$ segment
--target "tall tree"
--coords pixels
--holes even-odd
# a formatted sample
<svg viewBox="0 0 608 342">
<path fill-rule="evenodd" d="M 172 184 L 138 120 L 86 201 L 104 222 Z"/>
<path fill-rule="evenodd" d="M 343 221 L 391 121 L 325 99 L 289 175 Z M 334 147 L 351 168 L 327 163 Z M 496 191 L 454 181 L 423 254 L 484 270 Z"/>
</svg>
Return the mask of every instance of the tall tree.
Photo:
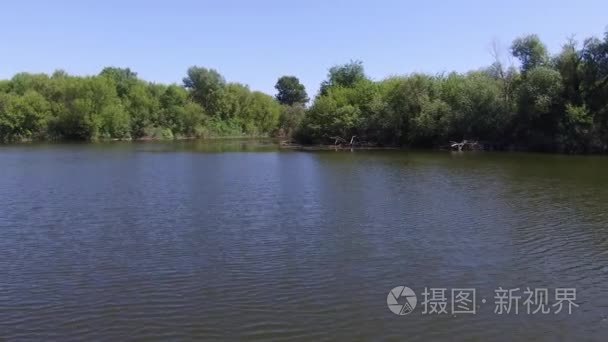
<svg viewBox="0 0 608 342">
<path fill-rule="evenodd" d="M 582 55 L 577 49 L 577 43 L 571 38 L 562 48 L 562 52 L 553 59 L 553 64 L 561 75 L 564 86 L 564 99 L 568 102 L 577 105 L 582 104 L 581 88 L 581 69 Z"/>
<path fill-rule="evenodd" d="M 518 58 L 521 63 L 522 72 L 525 73 L 536 67 L 545 65 L 548 61 L 549 58 L 546 47 L 537 35 L 533 34 L 515 39 L 511 47 L 511 51 L 514 57 Z"/>
<path fill-rule="evenodd" d="M 334 66 L 329 69 L 328 79 L 321 84 L 321 89 L 320 91 L 321 95 L 325 95 L 328 89 L 335 86 L 352 87 L 359 82 L 367 79 L 364 70 L 363 63 L 360 61 L 352 61 L 343 65 Z"/>
<path fill-rule="evenodd" d="M 218 72 L 216 70 L 193 66 L 187 70 L 187 76 L 183 80 L 184 86 L 190 90 L 193 100 L 201 105 L 209 115 L 219 115 L 222 111 L 222 98 L 226 82 L 223 76 Z"/>
<path fill-rule="evenodd" d="M 100 76 L 107 77 L 111 79 L 116 83 L 116 87 L 117 93 L 120 97 L 124 97 L 128 93 L 130 88 L 137 82 L 137 73 L 128 68 L 106 67 L 100 72 Z"/>
<path fill-rule="evenodd" d="M 279 78 L 275 86 L 278 92 L 275 98 L 282 104 L 291 106 L 297 104 L 304 104 L 309 101 L 304 85 L 302 85 L 297 77 L 293 76 L 283 76 Z"/>
</svg>

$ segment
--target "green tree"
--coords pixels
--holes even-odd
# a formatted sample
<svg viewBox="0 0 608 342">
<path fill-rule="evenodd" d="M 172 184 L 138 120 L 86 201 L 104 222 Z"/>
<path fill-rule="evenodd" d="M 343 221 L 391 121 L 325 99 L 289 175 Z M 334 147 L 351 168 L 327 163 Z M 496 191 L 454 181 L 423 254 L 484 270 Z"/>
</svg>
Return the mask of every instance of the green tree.
<svg viewBox="0 0 608 342">
<path fill-rule="evenodd" d="M 129 139 L 131 137 L 130 126 L 130 117 L 122 105 L 118 100 L 113 103 L 103 106 L 100 113 L 101 119 L 100 136 L 104 138 Z"/>
<path fill-rule="evenodd" d="M 336 86 L 347 87 L 351 87 L 367 78 L 364 71 L 363 63 L 360 61 L 352 61 L 343 65 L 334 66 L 329 69 L 328 79 L 321 84 L 320 93 L 321 95 L 325 95 L 329 88 Z"/>
<path fill-rule="evenodd" d="M 189 102 L 182 106 L 175 106 L 170 108 L 172 116 L 173 117 L 170 125 L 164 125 L 165 129 L 169 129 L 177 137 L 198 137 L 202 135 L 203 129 L 203 124 L 206 117 L 201 106 L 193 102 Z"/>
<path fill-rule="evenodd" d="M 561 75 L 564 87 L 564 97 L 568 102 L 579 105 L 583 103 L 583 99 L 581 95 L 582 67 L 582 54 L 577 50 L 576 41 L 571 39 L 562 47 L 562 51 L 554 58 L 553 64 L 555 68 Z"/>
<path fill-rule="evenodd" d="M 248 104 L 248 101 L 251 95 L 251 91 L 247 86 L 237 83 L 229 83 L 226 87 L 223 96 L 220 116 L 227 120 L 235 120 L 244 124 L 246 120 L 244 117 L 246 108 Z"/>
<path fill-rule="evenodd" d="M 563 89 L 563 83 L 560 73 L 556 70 L 546 67 L 538 67 L 529 71 L 519 88 L 517 125 L 518 125 L 517 137 L 523 141 L 527 145 L 537 149 L 551 149 L 554 144 L 559 122 L 562 116 L 564 103 L 562 95 Z"/>
<path fill-rule="evenodd" d="M 108 78 L 102 77 L 89 77 L 85 78 L 69 78 L 62 81 L 61 86 L 55 95 L 57 105 L 53 109 L 55 113 L 50 128 L 52 133 L 62 138 L 85 140 L 92 140 L 108 136 L 113 129 L 107 119 L 114 110 L 121 110 L 121 104 L 116 92 L 116 88 L 114 82 Z M 116 120 L 124 120 L 124 115 L 116 115 Z"/>
<path fill-rule="evenodd" d="M 502 82 L 483 72 L 472 72 L 465 75 L 453 73 L 441 82 L 441 99 L 450 106 L 450 110 L 445 120 L 449 127 L 449 139 L 454 140 L 470 139 L 493 140 L 502 135 L 509 126 L 511 118 L 506 99 L 503 95 L 504 88 Z"/>
<path fill-rule="evenodd" d="M 175 85 L 171 85 L 163 89 L 159 97 L 160 111 L 156 125 L 163 127 L 169 128 L 173 131 L 182 133 L 183 129 L 181 122 L 181 116 L 185 115 L 184 107 L 189 103 L 191 103 L 188 98 L 188 92 L 182 87 Z"/>
<path fill-rule="evenodd" d="M 48 75 L 42 74 L 19 73 L 14 75 L 10 83 L 9 91 L 20 95 L 24 95 L 28 91 L 33 90 L 39 93 L 44 94 L 48 92 L 49 83 L 50 84 Z"/>
<path fill-rule="evenodd" d="M 0 93 L 0 142 L 9 142 L 15 139 L 19 134 L 20 126 L 21 119 L 14 109 L 15 105 L 19 98 L 16 95 L 4 93 Z"/>
<path fill-rule="evenodd" d="M 299 105 L 287 106 L 289 105 L 283 105 L 279 118 L 279 136 L 291 138 L 296 136 L 304 118 L 306 114 L 306 110 L 303 106 Z"/>
<path fill-rule="evenodd" d="M 101 71 L 99 75 L 111 79 L 116 85 L 116 89 L 118 96 L 123 97 L 127 95 L 131 87 L 135 85 L 138 81 L 137 77 L 137 73 L 133 72 L 128 68 L 106 67 Z"/>
<path fill-rule="evenodd" d="M 30 139 L 43 136 L 45 127 L 45 121 L 50 112 L 50 107 L 48 102 L 40 94 L 33 90 L 29 90 L 22 96 L 11 94 L 0 94 L 0 141 L 7 142 L 25 139 Z"/>
<path fill-rule="evenodd" d="M 313 105 L 309 110 L 303 120 L 301 134 L 300 138 L 305 142 L 310 143 L 316 143 L 327 142 L 330 136 L 336 133 L 331 131 L 333 127 L 333 117 L 337 111 L 338 106 L 335 100 L 329 96 L 320 96 L 315 101 Z"/>
<path fill-rule="evenodd" d="M 283 76 L 279 78 L 275 86 L 277 92 L 276 98 L 281 104 L 290 106 L 298 104 L 306 104 L 309 100 L 304 85 L 302 85 L 297 77 L 293 76 Z"/>
<path fill-rule="evenodd" d="M 11 86 L 11 82 L 8 80 L 0 80 L 0 93 L 5 93 L 9 92 Z"/>
<path fill-rule="evenodd" d="M 448 137 L 448 128 L 446 122 L 445 122 L 451 110 L 450 106 L 440 99 L 423 99 L 421 103 L 421 111 L 412 118 L 410 136 L 410 141 L 416 145 L 421 146 L 431 146 L 439 144 Z"/>
<path fill-rule="evenodd" d="M 246 133 L 257 135 L 270 133 L 277 128 L 280 114 L 281 112 L 281 106 L 270 96 L 261 92 L 256 91 L 251 93 L 250 98 L 244 111 L 245 124 L 244 131 Z"/>
<path fill-rule="evenodd" d="M 560 130 L 558 139 L 559 147 L 562 151 L 573 153 L 580 152 L 587 152 L 590 148 L 592 143 L 593 123 L 593 119 L 587 108 L 584 106 L 576 106 L 569 104 L 567 104 L 562 122 L 560 122 Z"/>
<path fill-rule="evenodd" d="M 226 82 L 223 76 L 213 69 L 209 69 L 193 66 L 187 70 L 187 76 L 183 80 L 184 86 L 190 90 L 193 100 L 202 106 L 209 115 L 218 116 L 225 112 L 222 107 L 222 102 L 226 85 Z"/>
<path fill-rule="evenodd" d="M 422 112 L 424 107 L 428 102 L 439 98 L 441 91 L 440 83 L 436 77 L 420 74 L 414 74 L 407 77 L 395 77 L 385 81 L 383 96 L 387 104 L 388 119 L 384 123 L 385 131 L 383 141 L 393 144 L 416 144 L 417 141 L 423 140 L 416 135 L 415 128 L 420 126 L 417 118 Z"/>
<path fill-rule="evenodd" d="M 159 127 L 161 115 L 160 98 L 153 95 L 149 87 L 142 83 L 138 83 L 130 87 L 123 102 L 129 113 L 131 118 L 131 137 L 138 138 L 143 137 L 147 135 L 147 131 L 155 127 Z"/>
<path fill-rule="evenodd" d="M 598 144 L 601 151 L 608 151 L 608 107 L 607 103 L 608 95 L 608 31 L 606 31 L 603 41 L 597 38 L 590 38 L 585 41 L 581 53 L 582 62 L 581 69 L 581 94 L 588 109 L 594 117 L 594 121 L 596 125 Z"/>
<path fill-rule="evenodd" d="M 549 59 L 546 46 L 542 42 L 538 36 L 533 34 L 515 39 L 512 44 L 511 49 L 512 55 L 520 60 L 522 69 L 522 72 L 526 73 L 534 68 L 545 65 Z"/>
</svg>

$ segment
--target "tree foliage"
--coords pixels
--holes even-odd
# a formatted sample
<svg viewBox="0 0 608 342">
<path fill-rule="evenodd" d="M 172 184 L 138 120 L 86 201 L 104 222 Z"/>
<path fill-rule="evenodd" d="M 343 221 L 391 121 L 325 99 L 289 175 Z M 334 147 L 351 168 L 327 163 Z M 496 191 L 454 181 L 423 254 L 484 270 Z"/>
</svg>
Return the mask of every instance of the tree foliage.
<svg viewBox="0 0 608 342">
<path fill-rule="evenodd" d="M 499 60 L 487 68 L 472 72 L 435 75 L 415 74 L 390 78 L 376 82 L 369 80 L 360 61 L 330 68 L 327 80 L 321 84 L 321 91 L 302 120 L 296 136 L 303 142 L 330 143 L 335 135 L 347 139 L 354 135 L 367 142 L 386 145 L 434 146 L 445 144 L 451 140 L 474 139 L 485 141 L 494 147 L 575 152 L 608 152 L 608 33 L 601 39 L 589 38 L 579 48 L 576 41 L 569 40 L 556 56 L 551 57 L 538 35 L 531 35 L 515 39 L 511 47 L 512 56 L 520 60 L 520 70 L 505 65 Z"/>
<path fill-rule="evenodd" d="M 519 59 L 521 63 L 522 71 L 524 73 L 537 67 L 543 66 L 547 63 L 549 58 L 546 46 L 545 46 L 537 35 L 528 35 L 528 36 L 517 38 L 512 44 L 511 49 L 513 56 Z"/>
<path fill-rule="evenodd" d="M 297 105 L 303 105 L 307 103 L 309 99 L 304 86 L 300 82 L 298 78 L 294 76 L 283 76 L 279 78 L 275 86 L 277 93 L 276 98 L 281 104 L 290 106 Z"/>
<path fill-rule="evenodd" d="M 327 80 L 321 84 L 320 93 L 321 95 L 325 95 L 328 89 L 335 86 L 348 87 L 352 87 L 357 83 L 366 79 L 363 63 L 360 61 L 352 61 L 346 64 L 335 66 L 329 69 Z"/>
<path fill-rule="evenodd" d="M 317 96 L 307 109 L 308 95 L 296 76 L 283 76 L 276 82 L 277 95 L 273 97 L 250 89 L 244 84 L 229 82 L 216 70 L 194 66 L 188 69 L 182 85 L 165 85 L 146 82 L 138 78 L 137 73 L 127 68 L 107 67 L 94 77 L 74 77 L 59 69 L 51 75 L 20 73 L 8 80 L 0 80 L 0 142 L 41 139 L 121 139 L 259 135 L 275 134 L 305 143 L 333 143 L 337 137 L 347 140 L 356 135 L 360 141 L 381 145 L 438 146 L 453 140 L 478 139 L 498 148 L 574 152 L 608 152 L 608 32 L 602 38 L 587 38 L 580 44 L 570 38 L 556 55 L 551 56 L 538 36 L 530 35 L 515 39 L 511 45 L 510 54 L 519 60 L 519 68 L 504 63 L 495 52 L 493 65 L 470 72 L 433 75 L 416 73 L 374 81 L 366 75 L 362 62 L 354 61 L 330 68 Z"/>
<path fill-rule="evenodd" d="M 213 69 L 209 69 L 193 66 L 187 70 L 187 76 L 183 80 L 184 86 L 191 91 L 192 99 L 204 108 L 206 112 L 212 115 L 220 115 L 223 113 L 222 102 L 226 85 L 226 82 L 223 76 Z"/>
<path fill-rule="evenodd" d="M 50 75 L 21 73 L 16 75 L 10 80 L 0 81 L 0 142 L 40 139 L 70 139 L 87 140 L 106 139 L 171 138 L 230 135 L 269 135 L 277 130 L 281 107 L 270 95 L 250 91 L 246 86 L 234 83 L 227 83 L 217 71 L 196 67 L 190 68 L 182 86 L 153 84 L 139 79 L 136 73 L 128 69 L 109 67 L 102 69 L 99 75 L 91 77 L 75 77 L 59 70 Z"/>
</svg>

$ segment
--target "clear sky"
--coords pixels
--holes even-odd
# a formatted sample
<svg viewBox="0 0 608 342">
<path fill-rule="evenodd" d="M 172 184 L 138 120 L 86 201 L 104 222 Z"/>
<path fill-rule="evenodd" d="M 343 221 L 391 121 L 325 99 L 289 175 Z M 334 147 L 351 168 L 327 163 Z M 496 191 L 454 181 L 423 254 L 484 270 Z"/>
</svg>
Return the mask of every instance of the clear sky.
<svg viewBox="0 0 608 342">
<path fill-rule="evenodd" d="M 557 52 L 567 37 L 574 35 L 579 40 L 589 36 L 602 36 L 608 24 L 608 0 L 508 0 L 504 1 L 480 0 L 441 1 L 437 0 L 402 1 L 376 0 L 250 0 L 197 1 L 179 0 L 164 1 L 148 0 L 5 0 L 0 7 L 0 78 L 5 79 L 20 71 L 51 73 L 55 68 L 79 75 L 96 74 L 105 66 L 129 67 L 146 80 L 157 82 L 180 83 L 188 67 L 198 65 L 217 69 L 229 80 L 248 84 L 253 89 L 273 93 L 276 79 L 285 74 L 299 76 L 311 95 L 315 94 L 329 67 L 356 59 L 362 60 L 368 74 L 376 80 L 390 75 L 421 72 L 465 71 L 491 64 L 489 48 L 493 40 L 499 41 L 505 49 L 516 36 L 537 32 L 552 52 Z"/>
</svg>

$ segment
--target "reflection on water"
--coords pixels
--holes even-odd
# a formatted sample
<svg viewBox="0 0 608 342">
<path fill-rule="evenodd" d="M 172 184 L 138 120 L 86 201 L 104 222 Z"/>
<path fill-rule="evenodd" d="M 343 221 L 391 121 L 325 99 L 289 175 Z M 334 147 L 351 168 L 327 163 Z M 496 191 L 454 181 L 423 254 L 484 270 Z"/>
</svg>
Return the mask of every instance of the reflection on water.
<svg viewBox="0 0 608 342">
<path fill-rule="evenodd" d="M 3 146 L 0 154 L 0 339 L 158 339 L 289 340 L 452 339 L 481 340 L 507 339 L 544 340 L 602 339 L 608 330 L 608 213 L 608 158 L 515 154 L 420 152 L 404 151 L 306 152 L 280 151 L 272 142 L 231 140 L 210 142 L 138 143 Z M 577 287 L 577 307 L 571 315 L 521 315 L 494 315 L 494 289 Z M 477 315 L 421 315 L 420 296 L 425 287 L 475 287 L 480 301 Z M 410 286 L 419 296 L 419 306 L 409 316 L 395 316 L 386 306 L 387 293 L 397 285 Z"/>
</svg>

